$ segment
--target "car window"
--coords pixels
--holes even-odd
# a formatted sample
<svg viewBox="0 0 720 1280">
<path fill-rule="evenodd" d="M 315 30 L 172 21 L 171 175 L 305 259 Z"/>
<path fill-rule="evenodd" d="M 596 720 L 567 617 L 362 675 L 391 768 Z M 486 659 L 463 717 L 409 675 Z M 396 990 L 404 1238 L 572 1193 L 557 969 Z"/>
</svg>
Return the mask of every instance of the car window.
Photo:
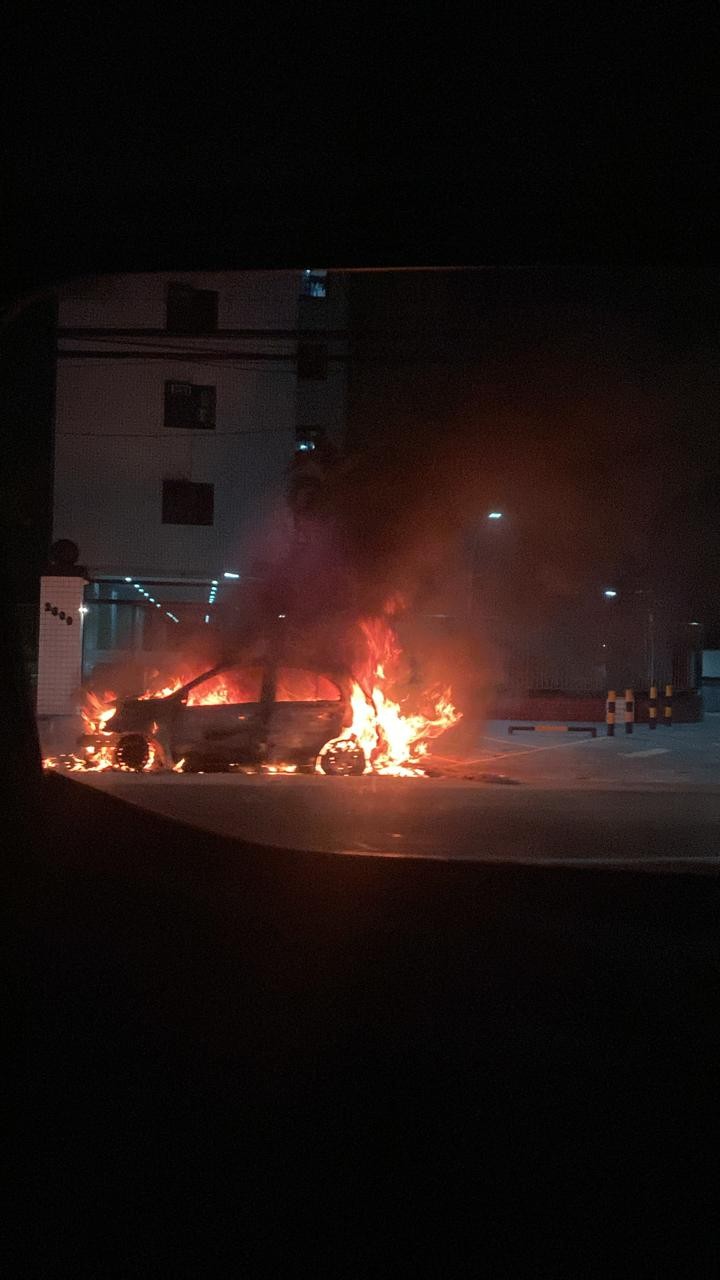
<svg viewBox="0 0 720 1280">
<path fill-rule="evenodd" d="M 187 707 L 226 704 L 241 704 L 259 702 L 262 688 L 262 668 L 233 667 L 198 683 L 188 692 Z"/>
<path fill-rule="evenodd" d="M 283 702 L 302 701 L 306 702 L 321 701 L 339 701 L 341 697 L 341 690 L 332 680 L 322 674 L 301 668 L 281 667 L 277 670 L 276 701 Z"/>
</svg>

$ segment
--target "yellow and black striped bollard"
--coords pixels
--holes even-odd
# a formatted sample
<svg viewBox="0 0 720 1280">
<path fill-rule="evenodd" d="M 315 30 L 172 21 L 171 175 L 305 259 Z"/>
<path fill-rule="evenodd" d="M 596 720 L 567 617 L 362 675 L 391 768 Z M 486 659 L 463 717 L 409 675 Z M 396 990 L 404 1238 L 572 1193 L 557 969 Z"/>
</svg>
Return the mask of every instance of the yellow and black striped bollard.
<svg viewBox="0 0 720 1280">
<path fill-rule="evenodd" d="M 666 684 L 665 688 L 664 723 L 667 727 L 671 727 L 672 723 L 672 708 L 673 688 L 673 684 Z"/>
<path fill-rule="evenodd" d="M 606 714 L 607 736 L 614 736 L 615 732 L 615 723 L 616 695 L 615 690 L 609 690 L 606 707 Z"/>
<path fill-rule="evenodd" d="M 649 725 L 650 730 L 655 730 L 657 726 L 658 698 L 658 687 L 655 683 L 650 686 L 648 707 Z"/>
<path fill-rule="evenodd" d="M 626 735 L 633 733 L 635 714 L 634 694 L 632 688 L 625 688 L 625 731 Z"/>
</svg>

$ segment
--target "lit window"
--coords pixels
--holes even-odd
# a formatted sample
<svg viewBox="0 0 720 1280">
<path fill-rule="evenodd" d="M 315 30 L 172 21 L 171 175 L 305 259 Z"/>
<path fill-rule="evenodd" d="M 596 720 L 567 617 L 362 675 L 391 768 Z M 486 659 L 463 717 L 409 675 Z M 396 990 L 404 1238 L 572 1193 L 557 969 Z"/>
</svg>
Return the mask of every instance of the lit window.
<svg viewBox="0 0 720 1280">
<path fill-rule="evenodd" d="M 324 433 L 321 427 L 314 426 L 297 426 L 295 436 L 295 450 L 299 453 L 309 453 L 314 451 L 320 444 Z"/>
<path fill-rule="evenodd" d="M 318 269 L 305 269 L 302 274 L 301 289 L 301 296 L 313 298 L 325 298 L 327 291 L 327 271 Z"/>
</svg>

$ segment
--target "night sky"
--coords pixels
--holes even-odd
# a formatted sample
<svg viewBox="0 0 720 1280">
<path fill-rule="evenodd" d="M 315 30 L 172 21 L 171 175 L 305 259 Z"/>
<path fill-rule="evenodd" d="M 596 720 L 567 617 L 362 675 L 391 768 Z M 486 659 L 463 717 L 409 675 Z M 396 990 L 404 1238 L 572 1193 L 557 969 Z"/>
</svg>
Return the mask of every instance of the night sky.
<svg viewBox="0 0 720 1280">
<path fill-rule="evenodd" d="M 508 37 L 493 19 L 487 31 L 448 33 L 390 16 L 382 40 L 366 21 L 333 33 L 339 47 L 327 50 L 325 23 L 305 9 L 291 34 L 273 20 L 232 31 L 180 21 L 136 37 L 123 10 L 92 27 L 64 11 L 8 34 L 1 290 L 3 304 L 73 276 L 125 270 L 506 263 L 533 267 L 437 277 L 357 277 L 353 284 L 355 324 L 376 334 L 355 342 L 358 365 L 350 423 L 351 446 L 376 473 L 373 543 L 378 561 L 427 515 L 427 529 L 443 533 L 442 508 L 455 518 L 500 501 L 514 517 L 516 601 L 529 600 L 539 580 L 548 599 L 570 600 L 595 580 L 666 594 L 682 614 L 699 614 L 720 644 L 717 430 L 717 270 L 696 265 L 712 257 L 718 177 L 713 32 L 697 52 L 669 16 L 658 11 L 640 43 L 608 24 L 602 39 L 591 33 L 586 15 L 538 13 Z M 38 318 L 37 371 L 29 372 L 27 337 L 3 335 L 2 388 L 5 425 L 12 431 L 2 515 L 12 578 L 30 599 L 48 525 L 47 332 Z M 691 66 L 693 94 L 679 91 Z M 25 342 L 22 373 L 12 349 Z"/>
<path fill-rule="evenodd" d="M 414 501 L 441 525 L 440 502 L 467 518 L 497 506 L 508 513 L 514 543 L 512 597 L 516 605 L 525 597 L 538 608 L 538 587 L 550 602 L 575 601 L 606 583 L 624 591 L 649 591 L 718 632 L 720 561 L 716 531 L 720 485 L 720 443 L 716 426 L 718 313 L 716 272 L 690 269 L 571 268 L 565 267 L 412 275 L 354 277 L 357 373 L 351 403 L 350 440 L 358 449 L 383 434 L 398 504 L 386 513 L 389 544 L 403 521 L 401 493 L 417 490 L 407 523 L 412 528 Z"/>
</svg>

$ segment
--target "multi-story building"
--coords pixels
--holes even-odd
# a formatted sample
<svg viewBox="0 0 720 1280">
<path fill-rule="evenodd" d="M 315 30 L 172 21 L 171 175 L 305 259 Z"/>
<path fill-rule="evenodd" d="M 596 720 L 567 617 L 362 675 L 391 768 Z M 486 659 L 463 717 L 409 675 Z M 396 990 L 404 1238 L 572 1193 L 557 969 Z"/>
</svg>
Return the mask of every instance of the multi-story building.
<svg viewBox="0 0 720 1280">
<path fill-rule="evenodd" d="M 345 417 L 346 347 L 345 289 L 341 275 L 310 269 L 302 271 L 118 275 L 77 282 L 63 288 L 59 301 L 54 473 L 53 538 L 74 541 L 90 581 L 84 592 L 82 667 L 85 678 L 100 664 L 164 651 L 177 625 L 212 623 L 218 610 L 249 581 L 261 577 L 282 554 L 290 529 L 285 493 L 293 451 L 313 448 L 320 437 L 342 444 Z"/>
</svg>

